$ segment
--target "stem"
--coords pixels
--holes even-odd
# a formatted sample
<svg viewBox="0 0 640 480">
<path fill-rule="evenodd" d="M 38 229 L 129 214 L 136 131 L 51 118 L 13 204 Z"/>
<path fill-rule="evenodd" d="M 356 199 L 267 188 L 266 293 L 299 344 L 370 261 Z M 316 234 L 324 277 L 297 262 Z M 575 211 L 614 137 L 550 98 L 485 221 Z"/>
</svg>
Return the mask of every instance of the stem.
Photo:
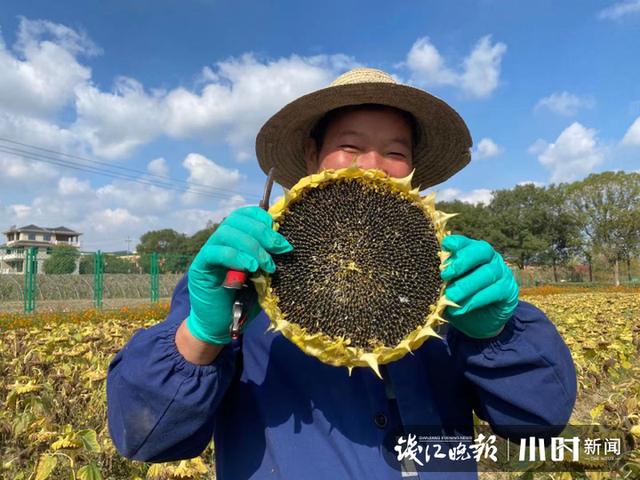
<svg viewBox="0 0 640 480">
<path fill-rule="evenodd" d="M 75 471 L 75 463 L 73 459 L 68 455 L 61 452 L 54 452 L 53 455 L 58 455 L 66 457 L 70 462 L 73 480 L 76 480 Z"/>
</svg>

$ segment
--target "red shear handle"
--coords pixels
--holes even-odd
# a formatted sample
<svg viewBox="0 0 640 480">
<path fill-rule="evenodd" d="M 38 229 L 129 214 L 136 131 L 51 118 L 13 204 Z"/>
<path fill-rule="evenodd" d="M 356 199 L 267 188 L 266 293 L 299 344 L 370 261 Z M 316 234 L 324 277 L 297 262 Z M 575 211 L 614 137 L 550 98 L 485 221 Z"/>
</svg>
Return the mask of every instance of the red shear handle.
<svg viewBox="0 0 640 480">
<path fill-rule="evenodd" d="M 231 269 L 227 271 L 225 279 L 223 283 L 223 287 L 233 289 L 241 289 L 246 282 L 248 277 L 246 272 Z"/>
<path fill-rule="evenodd" d="M 223 283 L 223 287 L 232 289 L 241 290 L 243 286 L 247 283 L 248 276 L 247 272 L 230 269 L 227 272 L 225 279 Z M 269 170 L 262 199 L 259 204 L 260 208 L 268 211 L 269 205 L 269 200 L 275 173 L 275 168 L 273 167 Z"/>
</svg>

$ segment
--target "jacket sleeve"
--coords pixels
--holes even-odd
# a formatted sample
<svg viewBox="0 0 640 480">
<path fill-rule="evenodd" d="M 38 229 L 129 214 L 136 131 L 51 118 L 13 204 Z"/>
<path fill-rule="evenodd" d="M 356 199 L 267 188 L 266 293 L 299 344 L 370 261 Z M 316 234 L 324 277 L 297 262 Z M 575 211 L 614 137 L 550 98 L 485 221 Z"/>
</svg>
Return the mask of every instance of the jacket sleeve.
<svg viewBox="0 0 640 480">
<path fill-rule="evenodd" d="M 516 440 L 531 435 L 544 438 L 558 435 L 565 427 L 571 415 L 575 403 L 577 390 L 576 371 L 570 351 L 553 324 L 542 311 L 528 303 L 520 301 L 512 317 L 506 324 L 502 332 L 493 338 L 480 340 L 468 337 L 453 327 L 447 330 L 447 341 L 456 365 L 468 380 L 473 397 L 474 410 L 479 417 L 489 423 L 495 434 Z"/>
<path fill-rule="evenodd" d="M 215 412 L 233 377 L 234 371 L 234 353 L 230 344 L 225 347 L 211 364 L 201 366 L 190 363 L 180 354 L 175 344 L 176 330 L 189 313 L 189 299 L 186 274 L 175 287 L 169 314 L 164 321 L 149 328 L 138 330 L 123 348 L 115 356 L 109 365 L 107 379 L 107 408 L 109 432 L 118 452 L 127 458 L 148 462 L 161 462 L 192 458 L 201 454 L 212 438 Z"/>
</svg>

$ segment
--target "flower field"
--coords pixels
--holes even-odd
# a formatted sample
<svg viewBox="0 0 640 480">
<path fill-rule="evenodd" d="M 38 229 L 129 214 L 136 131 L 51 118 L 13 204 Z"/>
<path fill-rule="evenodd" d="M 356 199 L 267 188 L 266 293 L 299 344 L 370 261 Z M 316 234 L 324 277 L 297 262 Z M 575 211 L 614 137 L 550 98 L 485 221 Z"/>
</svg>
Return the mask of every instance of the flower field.
<svg viewBox="0 0 640 480">
<path fill-rule="evenodd" d="M 106 424 L 106 370 L 111 359 L 137 329 L 150 326 L 165 317 L 168 305 L 161 304 L 153 307 L 131 308 L 101 312 L 92 310 L 62 313 L 44 313 L 28 316 L 0 313 L 0 429 L 0 478 L 17 480 L 70 479 L 144 479 L 213 478 L 212 449 L 211 444 L 201 457 L 188 461 L 152 465 L 128 460 L 119 456 L 110 441 Z M 532 289 L 524 292 L 523 298 L 544 310 L 556 325 L 570 348 L 578 370 L 579 389 L 578 400 L 570 423 L 600 422 L 622 428 L 636 448 L 626 460 L 626 465 L 616 473 L 587 473 L 525 474 L 525 478 L 579 479 L 640 478 L 640 360 L 640 296 L 638 290 L 559 292 Z M 518 478 L 519 474 L 502 474 L 501 478 Z M 491 474 L 483 473 L 480 478 L 492 478 Z"/>
</svg>

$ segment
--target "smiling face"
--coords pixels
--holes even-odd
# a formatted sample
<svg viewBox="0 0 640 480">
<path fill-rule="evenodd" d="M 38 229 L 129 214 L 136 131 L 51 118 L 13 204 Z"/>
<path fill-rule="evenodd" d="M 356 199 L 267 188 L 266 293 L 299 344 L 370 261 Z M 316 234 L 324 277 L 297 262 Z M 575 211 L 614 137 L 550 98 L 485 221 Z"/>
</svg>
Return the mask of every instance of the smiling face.
<svg viewBox="0 0 640 480">
<path fill-rule="evenodd" d="M 324 131 L 319 134 L 321 138 L 309 138 L 305 145 L 305 158 L 308 174 L 316 173 L 326 169 L 337 169 L 351 166 L 355 162 L 361 169 L 380 169 L 392 177 L 406 177 L 412 170 L 412 125 L 405 115 L 396 109 L 380 107 L 358 107 L 347 109 L 332 117 L 324 127 Z"/>
</svg>

